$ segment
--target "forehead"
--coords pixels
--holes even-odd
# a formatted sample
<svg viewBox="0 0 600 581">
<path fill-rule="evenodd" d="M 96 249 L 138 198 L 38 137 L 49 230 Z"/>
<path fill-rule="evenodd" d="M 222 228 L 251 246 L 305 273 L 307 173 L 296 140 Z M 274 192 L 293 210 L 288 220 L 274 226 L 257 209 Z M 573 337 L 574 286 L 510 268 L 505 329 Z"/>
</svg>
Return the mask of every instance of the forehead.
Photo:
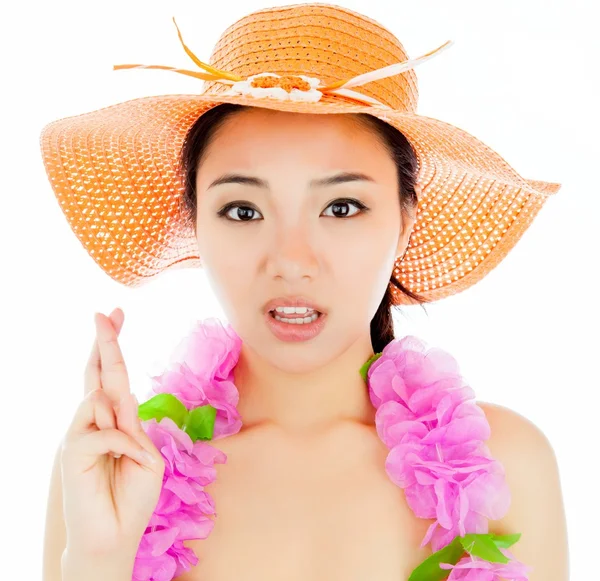
<svg viewBox="0 0 600 581">
<path fill-rule="evenodd" d="M 215 133 L 203 159 L 203 164 L 212 165 L 217 172 L 224 165 L 234 164 L 241 167 L 284 164 L 294 162 L 296 166 L 303 164 L 316 165 L 325 169 L 335 168 L 361 167 L 366 170 L 369 165 L 374 172 L 384 156 L 388 158 L 387 163 L 392 161 L 384 148 L 382 141 L 375 129 L 359 122 L 355 116 L 344 114 L 308 114 L 277 111 L 253 107 L 231 115 Z"/>
</svg>

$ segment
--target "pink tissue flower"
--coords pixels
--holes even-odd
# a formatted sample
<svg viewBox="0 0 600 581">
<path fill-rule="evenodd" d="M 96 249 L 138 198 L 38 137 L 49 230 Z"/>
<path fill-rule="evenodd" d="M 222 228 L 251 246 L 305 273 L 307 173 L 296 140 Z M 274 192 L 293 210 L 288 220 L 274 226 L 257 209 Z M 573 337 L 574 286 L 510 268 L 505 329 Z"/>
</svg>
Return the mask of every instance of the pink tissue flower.
<svg viewBox="0 0 600 581">
<path fill-rule="evenodd" d="M 428 349 L 418 337 L 408 336 L 389 343 L 368 370 L 369 394 L 376 411 L 376 427 L 379 436 L 390 450 L 386 462 L 386 471 L 393 482 L 404 489 L 407 502 L 417 517 L 435 520 L 426 533 L 421 546 L 431 543 L 434 552 L 446 546 L 458 535 L 488 532 L 488 519 L 497 520 L 507 513 L 510 503 L 510 495 L 502 465 L 491 457 L 489 450 L 483 441 L 490 437 L 490 428 L 483 410 L 476 405 L 474 392 L 461 377 L 457 361 L 449 354 L 437 348 Z"/>
<path fill-rule="evenodd" d="M 151 397 L 159 393 L 172 393 L 189 409 L 208 404 L 217 409 L 213 439 L 217 439 L 237 433 L 243 424 L 236 408 L 239 400 L 239 393 L 233 381 L 233 371 L 238 361 L 242 343 L 241 339 L 230 326 L 224 327 L 219 319 L 211 318 L 197 324 L 191 334 L 176 349 L 170 368 L 159 376 L 153 378 Z"/>
<path fill-rule="evenodd" d="M 139 545 L 134 564 L 133 581 L 169 581 L 189 570 L 199 562 L 193 550 L 184 546 L 183 540 L 206 539 L 215 525 L 210 515 L 216 515 L 213 500 L 204 488 L 216 480 L 215 463 L 226 463 L 226 455 L 206 442 L 200 440 L 194 441 L 167 416 L 159 422 L 154 419 L 142 422 L 143 428 L 162 455 L 165 465 L 162 487 L 158 502 Z M 236 408 L 239 394 L 233 382 L 233 370 L 238 360 L 242 342 L 231 328 L 224 328 L 216 318 L 198 324 L 190 336 L 180 347 L 174 358 L 172 366 L 161 375 L 153 378 L 154 382 L 152 396 L 158 393 L 172 393 L 189 409 L 202 405 L 210 404 L 217 409 L 213 439 L 236 433 L 243 424 Z"/>
<path fill-rule="evenodd" d="M 446 581 L 500 581 L 506 579 L 513 581 L 528 581 L 528 573 L 534 569 L 516 560 L 510 551 L 504 548 L 498 549 L 510 559 L 509 563 L 498 563 L 486 561 L 470 555 L 459 560 L 457 564 L 453 565 L 444 563 L 440 564 L 440 568 L 452 570 Z"/>
</svg>

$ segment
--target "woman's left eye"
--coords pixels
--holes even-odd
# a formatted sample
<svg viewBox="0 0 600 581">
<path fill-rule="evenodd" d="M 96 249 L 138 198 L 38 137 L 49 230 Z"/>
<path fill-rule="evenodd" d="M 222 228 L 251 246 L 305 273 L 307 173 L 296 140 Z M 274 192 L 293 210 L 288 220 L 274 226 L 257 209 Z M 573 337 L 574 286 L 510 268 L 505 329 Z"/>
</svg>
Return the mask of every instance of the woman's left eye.
<svg viewBox="0 0 600 581">
<path fill-rule="evenodd" d="M 340 199 L 335 201 L 326 208 L 328 209 L 330 208 L 335 209 L 342 209 L 342 216 L 334 216 L 337 217 L 341 217 L 345 218 L 348 217 L 348 212 L 343 208 L 352 205 L 359 209 L 358 211 L 349 215 L 352 216 L 369 210 L 363 203 L 358 200 L 354 199 Z"/>
</svg>

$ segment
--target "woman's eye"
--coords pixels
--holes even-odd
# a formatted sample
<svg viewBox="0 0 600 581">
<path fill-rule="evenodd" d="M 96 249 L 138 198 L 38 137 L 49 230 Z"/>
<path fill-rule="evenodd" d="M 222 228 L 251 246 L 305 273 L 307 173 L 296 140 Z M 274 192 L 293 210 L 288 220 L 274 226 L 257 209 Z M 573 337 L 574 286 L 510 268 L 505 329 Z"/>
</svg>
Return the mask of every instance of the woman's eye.
<svg viewBox="0 0 600 581">
<path fill-rule="evenodd" d="M 252 221 L 251 217 L 252 213 L 257 213 L 257 210 L 251 207 L 237 204 L 230 204 L 218 213 L 221 216 L 225 215 L 229 219 L 233 221 Z"/>
<path fill-rule="evenodd" d="M 353 216 L 363 211 L 367 210 L 366 206 L 361 202 L 357 200 L 349 199 L 341 199 L 335 201 L 327 207 L 326 212 L 330 207 L 334 213 L 334 217 L 340 217 L 345 218 Z M 355 206 L 359 210 L 352 214 L 348 214 L 348 206 Z"/>
</svg>

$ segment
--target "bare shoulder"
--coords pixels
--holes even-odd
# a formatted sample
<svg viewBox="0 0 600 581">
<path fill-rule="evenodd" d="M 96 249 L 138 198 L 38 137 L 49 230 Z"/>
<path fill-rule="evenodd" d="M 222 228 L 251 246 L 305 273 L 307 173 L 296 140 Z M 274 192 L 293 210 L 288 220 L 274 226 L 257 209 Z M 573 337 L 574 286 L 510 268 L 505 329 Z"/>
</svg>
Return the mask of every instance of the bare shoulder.
<svg viewBox="0 0 600 581">
<path fill-rule="evenodd" d="M 484 412 L 491 428 L 491 437 L 488 445 L 496 447 L 506 447 L 518 452 L 524 439 L 529 446 L 539 447 L 539 451 L 554 455 L 554 451 L 550 442 L 542 430 L 528 418 L 509 408 L 496 404 L 478 401 L 477 404 Z M 520 444 L 515 447 L 515 443 Z M 501 454 L 503 450 L 498 450 Z"/>
<path fill-rule="evenodd" d="M 511 504 L 504 518 L 490 523 L 490 531 L 499 534 L 522 533 L 519 541 L 509 549 L 517 559 L 532 567 L 528 581 L 568 581 L 568 548 L 566 519 L 562 494 L 559 469 L 555 452 L 548 438 L 542 430 L 530 420 L 512 409 L 495 404 L 477 401 L 477 405 L 483 410 L 491 429 L 491 437 L 485 442 L 492 456 L 502 464 L 505 470 L 506 480 L 511 492 Z"/>
</svg>

